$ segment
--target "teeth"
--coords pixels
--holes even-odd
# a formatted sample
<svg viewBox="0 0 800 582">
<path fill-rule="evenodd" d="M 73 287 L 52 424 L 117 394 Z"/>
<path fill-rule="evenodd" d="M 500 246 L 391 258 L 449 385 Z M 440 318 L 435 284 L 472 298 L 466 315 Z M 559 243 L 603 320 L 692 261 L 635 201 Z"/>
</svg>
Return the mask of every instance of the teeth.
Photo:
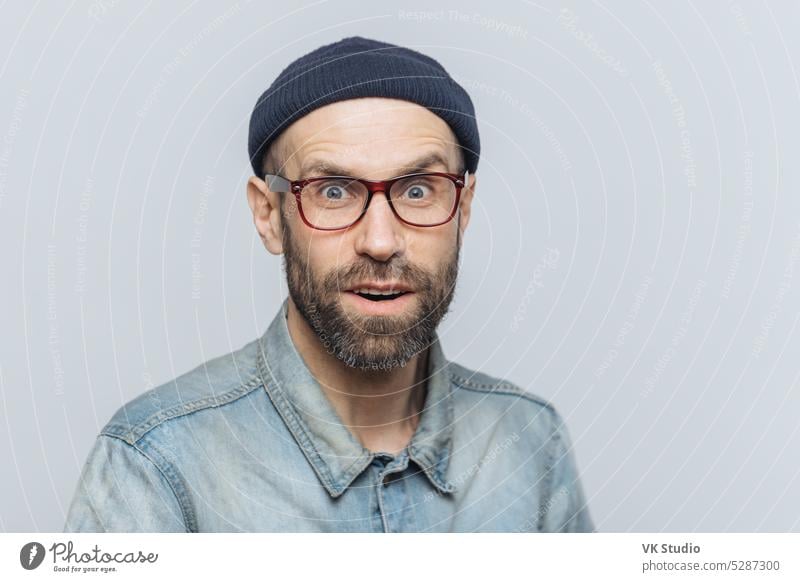
<svg viewBox="0 0 800 582">
<path fill-rule="evenodd" d="M 364 288 L 365 289 L 357 289 L 353 291 L 360 294 L 381 295 L 392 295 L 397 294 L 402 292 L 400 291 L 383 291 Z"/>
</svg>

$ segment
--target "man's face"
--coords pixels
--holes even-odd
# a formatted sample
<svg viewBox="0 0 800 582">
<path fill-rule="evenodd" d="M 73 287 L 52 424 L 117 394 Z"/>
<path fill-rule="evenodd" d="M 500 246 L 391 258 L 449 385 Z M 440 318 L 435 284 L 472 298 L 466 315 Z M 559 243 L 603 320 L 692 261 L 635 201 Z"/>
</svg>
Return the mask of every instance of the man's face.
<svg viewBox="0 0 800 582">
<path fill-rule="evenodd" d="M 464 188 L 459 213 L 448 223 L 434 227 L 412 227 L 398 220 L 388 205 L 384 193 L 376 192 L 364 217 L 346 230 L 320 232 L 302 223 L 293 195 L 288 194 L 282 218 L 281 239 L 290 298 L 325 348 L 348 366 L 363 369 L 390 369 L 402 366 L 429 346 L 433 333 L 449 309 L 457 278 L 461 233 L 468 220 L 472 190 Z M 460 172 L 463 168 L 454 135 L 446 123 L 427 109 L 404 101 L 370 98 L 344 101 L 323 107 L 296 121 L 281 137 L 276 150 L 285 166 L 272 169 L 292 180 L 328 174 L 341 174 L 373 180 L 385 179 L 414 171 Z M 398 284 L 411 290 L 394 299 L 372 300 L 356 294 L 354 290 L 389 284 Z M 436 154 L 444 163 L 423 168 L 409 167 L 412 162 Z"/>
</svg>

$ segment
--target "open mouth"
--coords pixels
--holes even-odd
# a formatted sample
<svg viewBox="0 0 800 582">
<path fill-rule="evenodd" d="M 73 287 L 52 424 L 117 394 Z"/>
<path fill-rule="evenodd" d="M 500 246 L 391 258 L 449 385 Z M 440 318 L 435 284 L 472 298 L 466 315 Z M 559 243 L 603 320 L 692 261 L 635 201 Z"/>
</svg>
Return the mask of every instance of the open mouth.
<svg viewBox="0 0 800 582">
<path fill-rule="evenodd" d="M 351 291 L 355 294 L 363 298 L 373 301 L 377 302 L 397 299 L 398 298 L 407 293 L 405 292 L 400 292 L 389 294 L 372 294 L 355 291 Z"/>
</svg>

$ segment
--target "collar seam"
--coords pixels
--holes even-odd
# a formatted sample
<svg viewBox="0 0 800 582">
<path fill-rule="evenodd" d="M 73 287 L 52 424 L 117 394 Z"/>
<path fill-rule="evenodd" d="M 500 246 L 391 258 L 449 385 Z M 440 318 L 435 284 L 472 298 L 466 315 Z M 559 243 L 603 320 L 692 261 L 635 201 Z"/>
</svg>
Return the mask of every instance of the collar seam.
<svg viewBox="0 0 800 582">
<path fill-rule="evenodd" d="M 332 494 L 337 489 L 333 484 L 330 471 L 313 443 L 301 421 L 296 415 L 280 390 L 275 388 L 266 380 L 262 378 L 265 391 L 292 435 L 299 444 L 302 451 L 309 461 L 313 469 L 328 492 Z"/>
<path fill-rule="evenodd" d="M 266 362 L 264 358 L 264 352 L 260 349 L 258 355 L 258 367 L 261 377 L 261 381 L 267 394 L 292 435 L 300 445 L 301 449 L 325 488 L 331 496 L 336 497 L 340 496 L 352 481 L 356 475 L 351 476 L 346 484 L 340 486 L 334 479 L 327 462 L 322 457 L 315 445 L 304 422 L 295 411 L 281 389 L 267 380 L 267 373 L 272 374 L 266 367 Z M 363 446 L 361 454 L 341 472 L 348 477 L 354 466 L 364 462 Z"/>
<path fill-rule="evenodd" d="M 444 493 L 452 493 L 458 489 L 455 485 L 444 477 L 439 469 L 439 463 L 434 464 L 428 463 L 421 463 L 419 458 L 412 452 L 415 451 L 423 452 L 418 449 L 413 449 L 409 448 L 409 458 L 415 462 L 421 469 L 438 490 Z M 449 454 L 445 454 L 441 462 L 445 462 L 449 461 Z"/>
<path fill-rule="evenodd" d="M 329 494 L 334 497 L 341 495 L 357 474 L 350 476 L 353 467 L 363 463 L 365 457 L 363 453 L 358 457 L 341 472 L 348 477 L 347 483 L 341 485 L 335 481 L 326 461 L 322 457 L 309 434 L 304 422 L 294 411 L 279 389 L 273 394 L 274 387 L 266 381 L 264 383 L 265 390 L 281 416 L 294 438 L 300 443 L 301 449 L 309 460 L 312 467 L 322 482 Z M 280 402 L 276 402 L 275 397 L 276 395 Z"/>
</svg>

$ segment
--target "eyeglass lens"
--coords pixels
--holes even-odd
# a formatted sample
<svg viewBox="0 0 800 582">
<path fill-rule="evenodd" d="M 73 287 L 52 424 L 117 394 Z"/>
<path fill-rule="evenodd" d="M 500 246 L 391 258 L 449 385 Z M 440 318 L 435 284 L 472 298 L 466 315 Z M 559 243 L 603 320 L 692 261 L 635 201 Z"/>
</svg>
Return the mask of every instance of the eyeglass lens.
<svg viewBox="0 0 800 582">
<path fill-rule="evenodd" d="M 303 213 L 308 221 L 315 226 L 323 228 L 346 227 L 358 219 L 365 205 L 368 194 L 368 188 L 360 182 L 343 178 L 331 178 L 307 183 L 303 189 L 301 195 Z M 456 197 L 456 187 L 452 180 L 442 176 L 413 176 L 396 181 L 390 188 L 389 196 L 396 211 L 403 220 L 420 225 L 433 225 L 446 221 L 453 209 Z"/>
</svg>

